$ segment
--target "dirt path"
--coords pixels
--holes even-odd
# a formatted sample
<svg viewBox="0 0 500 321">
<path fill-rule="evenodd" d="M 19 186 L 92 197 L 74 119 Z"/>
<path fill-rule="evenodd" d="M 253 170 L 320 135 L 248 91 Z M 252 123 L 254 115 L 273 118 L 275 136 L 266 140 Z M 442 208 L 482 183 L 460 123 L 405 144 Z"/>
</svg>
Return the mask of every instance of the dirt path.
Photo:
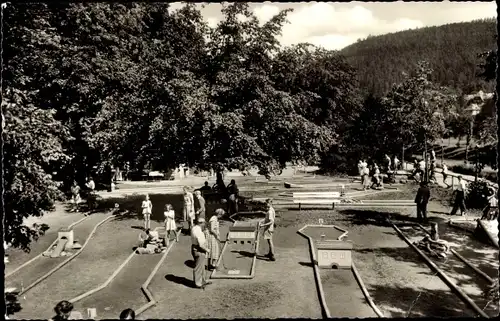
<svg viewBox="0 0 500 321">
<path fill-rule="evenodd" d="M 191 264 L 190 243 L 189 237 L 181 237 L 180 243 L 176 244 L 169 254 L 165 263 L 159 270 L 150 287 L 156 297 L 160 299 L 159 305 L 141 315 L 141 319 L 152 318 L 201 318 L 205 317 L 218 318 L 259 317 L 264 318 L 293 317 L 322 318 L 312 270 L 309 266 L 299 263 L 310 261 L 306 240 L 291 230 L 279 230 L 276 234 L 277 262 L 258 260 L 256 266 L 256 278 L 249 280 L 210 280 L 214 283 L 209 285 L 205 291 L 192 288 L 192 269 L 187 266 Z M 262 244 L 259 254 L 265 254 L 267 250 L 267 244 Z M 221 234 L 226 235 L 227 225 Z"/>
</svg>

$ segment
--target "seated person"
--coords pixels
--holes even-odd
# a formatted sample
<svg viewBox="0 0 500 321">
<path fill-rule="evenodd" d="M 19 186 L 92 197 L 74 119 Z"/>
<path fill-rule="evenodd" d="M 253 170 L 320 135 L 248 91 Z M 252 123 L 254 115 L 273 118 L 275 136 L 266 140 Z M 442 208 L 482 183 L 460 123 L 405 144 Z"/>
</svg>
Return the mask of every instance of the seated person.
<svg viewBox="0 0 500 321">
<path fill-rule="evenodd" d="M 150 229 L 146 229 L 146 239 L 143 240 L 143 247 L 145 247 L 149 244 L 155 244 L 159 243 L 160 239 L 158 232 L 153 230 L 152 232 Z"/>
<path fill-rule="evenodd" d="M 207 191 L 211 191 L 212 189 L 209 185 L 208 181 L 205 181 L 204 186 L 198 189 L 198 190 L 202 192 L 202 194 Z"/>
</svg>

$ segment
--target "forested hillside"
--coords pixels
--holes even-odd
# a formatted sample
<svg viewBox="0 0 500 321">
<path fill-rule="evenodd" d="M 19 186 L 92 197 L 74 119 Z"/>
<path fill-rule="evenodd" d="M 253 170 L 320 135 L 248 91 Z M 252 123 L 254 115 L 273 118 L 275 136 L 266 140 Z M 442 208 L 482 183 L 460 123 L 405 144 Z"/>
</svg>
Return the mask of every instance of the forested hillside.
<svg viewBox="0 0 500 321">
<path fill-rule="evenodd" d="M 457 23 L 434 27 L 428 27 L 415 30 L 410 30 L 378 36 L 369 37 L 345 48 L 341 52 L 357 70 L 361 88 L 365 91 L 377 94 L 385 94 L 394 84 L 403 81 L 402 71 L 413 71 L 418 61 L 424 60 L 428 62 L 433 70 L 432 79 L 437 83 L 461 89 L 467 93 L 480 89 L 492 91 L 492 83 L 488 84 L 476 76 L 480 60 L 477 55 L 485 51 L 496 49 L 496 23 L 495 18 L 470 22 Z"/>
</svg>

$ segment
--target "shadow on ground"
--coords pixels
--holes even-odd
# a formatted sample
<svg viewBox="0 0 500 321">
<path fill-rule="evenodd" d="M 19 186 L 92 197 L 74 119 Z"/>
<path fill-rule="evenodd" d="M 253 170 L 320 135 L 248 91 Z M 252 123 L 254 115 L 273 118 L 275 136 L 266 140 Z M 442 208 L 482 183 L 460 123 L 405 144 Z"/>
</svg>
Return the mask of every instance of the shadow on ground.
<svg viewBox="0 0 500 321">
<path fill-rule="evenodd" d="M 167 274 L 165 277 L 166 280 L 172 282 L 191 288 L 195 288 L 195 286 L 193 281 L 184 277 L 176 276 L 171 274 Z"/>
<path fill-rule="evenodd" d="M 431 290 L 427 289 L 421 292 L 412 288 L 402 287 L 392 287 L 380 285 L 374 285 L 369 290 L 371 296 L 378 306 L 384 306 L 385 310 L 389 310 L 391 315 L 385 315 L 391 317 L 426 317 L 430 316 L 437 317 L 450 317 L 473 316 L 473 312 L 468 310 L 464 311 L 464 306 L 454 293 L 448 290 Z M 415 305 L 411 308 L 411 304 L 417 299 Z"/>
</svg>

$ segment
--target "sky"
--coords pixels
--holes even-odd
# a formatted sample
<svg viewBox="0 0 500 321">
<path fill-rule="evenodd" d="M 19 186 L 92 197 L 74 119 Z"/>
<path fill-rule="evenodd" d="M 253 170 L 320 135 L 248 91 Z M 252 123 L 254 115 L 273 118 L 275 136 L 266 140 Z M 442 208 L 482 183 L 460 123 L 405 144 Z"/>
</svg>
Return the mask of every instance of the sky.
<svg viewBox="0 0 500 321">
<path fill-rule="evenodd" d="M 261 23 L 267 21 L 281 10 L 291 8 L 295 11 L 288 14 L 288 23 L 284 26 L 280 41 L 284 46 L 304 42 L 308 42 L 325 48 L 329 50 L 339 50 L 353 43 L 370 35 L 378 35 L 411 29 L 486 18 L 493 18 L 497 16 L 497 7 L 496 2 L 452 2 L 448 1 L 436 2 L 367 2 L 356 1 L 354 2 L 290 2 L 270 2 L 250 3 L 250 7 Z M 213 27 L 222 19 L 221 4 L 217 3 L 208 3 L 201 10 L 207 22 Z M 174 2 L 173 7 L 178 8 L 183 4 Z"/>
</svg>

